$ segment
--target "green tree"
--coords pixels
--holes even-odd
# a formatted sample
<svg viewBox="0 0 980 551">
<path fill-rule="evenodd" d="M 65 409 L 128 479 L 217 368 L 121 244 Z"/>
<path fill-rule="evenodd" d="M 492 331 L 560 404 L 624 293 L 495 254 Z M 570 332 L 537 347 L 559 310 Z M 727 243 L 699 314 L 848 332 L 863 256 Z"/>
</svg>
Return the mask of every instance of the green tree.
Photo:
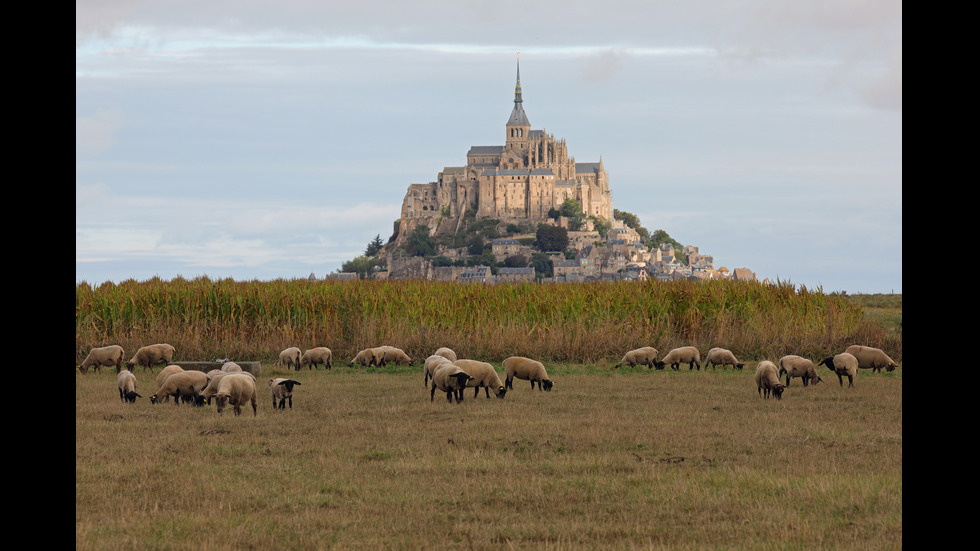
<svg viewBox="0 0 980 551">
<path fill-rule="evenodd" d="M 604 218 L 594 216 L 589 218 L 593 221 L 593 226 L 603 240 L 607 239 L 608 233 L 611 228 L 612 223 Z"/>
<path fill-rule="evenodd" d="M 411 256 L 432 256 L 436 250 L 436 245 L 429 233 L 429 227 L 426 225 L 419 225 L 412 231 L 407 240 L 405 248 Z"/>
<path fill-rule="evenodd" d="M 384 244 L 380 237 L 380 234 L 377 234 L 373 240 L 369 242 L 365 251 L 365 256 L 372 257 L 376 255 L 383 248 Z"/>
<path fill-rule="evenodd" d="M 484 241 L 478 234 L 472 235 L 467 244 L 467 250 L 470 255 L 479 255 L 483 253 L 486 247 Z"/>
<path fill-rule="evenodd" d="M 569 245 L 568 231 L 564 228 L 547 224 L 539 224 L 537 229 L 535 242 L 536 246 L 539 250 L 544 252 L 553 251 L 563 251 Z"/>
<path fill-rule="evenodd" d="M 532 253 L 530 264 L 535 270 L 535 278 L 540 279 L 546 277 L 553 277 L 553 262 L 545 253 Z"/>
<path fill-rule="evenodd" d="M 372 272 L 374 267 L 382 264 L 381 260 L 377 258 L 370 258 L 366 256 L 359 256 L 343 263 L 339 271 L 349 273 L 357 273 L 359 278 L 363 279 Z"/>
</svg>

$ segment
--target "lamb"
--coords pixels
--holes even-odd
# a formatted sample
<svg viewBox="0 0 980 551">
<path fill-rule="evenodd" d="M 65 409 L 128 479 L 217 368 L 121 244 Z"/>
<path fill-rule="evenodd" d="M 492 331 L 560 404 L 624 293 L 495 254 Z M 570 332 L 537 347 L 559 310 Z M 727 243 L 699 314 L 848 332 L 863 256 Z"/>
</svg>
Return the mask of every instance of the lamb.
<svg viewBox="0 0 980 551">
<path fill-rule="evenodd" d="M 278 402 L 278 409 L 285 409 L 285 404 L 288 398 L 289 408 L 292 409 L 292 397 L 293 387 L 302 383 L 291 379 L 281 378 L 269 379 L 269 384 L 271 388 L 273 403 L 273 409 L 277 409 L 277 400 Z"/>
<path fill-rule="evenodd" d="M 117 373 L 121 373 L 121 367 L 124 355 L 124 351 L 122 347 L 118 345 L 111 345 L 103 347 L 92 348 L 78 368 L 84 376 L 90 367 L 94 367 L 95 371 L 100 371 L 102 366 L 116 366 Z"/>
<path fill-rule="evenodd" d="M 128 401 L 131 403 L 135 403 L 136 398 L 143 397 L 136 392 L 137 379 L 134 374 L 128 370 L 121 370 L 117 376 L 117 382 L 120 398 L 123 402 Z"/>
<path fill-rule="evenodd" d="M 626 354 L 614 368 L 618 368 L 622 365 L 632 366 L 641 365 L 646 365 L 649 369 L 656 366 L 656 360 L 658 352 L 655 348 L 647 346 L 638 348 L 627 352 Z M 663 369 L 662 366 L 657 369 Z"/>
<path fill-rule="evenodd" d="M 814 364 L 811 360 L 795 355 L 787 355 L 780 358 L 778 376 L 786 375 L 786 387 L 790 386 L 790 379 L 796 377 L 801 377 L 805 388 L 811 381 L 815 385 L 823 380 L 817 374 Z"/>
<path fill-rule="evenodd" d="M 295 370 L 299 370 L 301 359 L 301 352 L 299 348 L 295 347 L 290 347 L 280 352 L 278 360 L 274 363 L 274 367 L 279 368 L 287 368 L 291 366 L 295 368 Z"/>
<path fill-rule="evenodd" d="M 384 360 L 383 361 L 385 365 L 389 362 L 396 364 L 403 363 L 410 365 L 415 361 L 410 357 L 401 349 L 387 345 L 381 347 L 385 352 Z"/>
<path fill-rule="evenodd" d="M 195 370 L 187 370 L 170 375 L 159 388 L 150 398 L 151 404 L 156 404 L 171 396 L 174 397 L 175 405 L 179 405 L 180 398 L 185 397 L 190 398 L 195 405 L 203 405 L 205 400 L 201 397 L 201 393 L 208 384 L 208 379 L 205 373 Z"/>
<path fill-rule="evenodd" d="M 240 365 L 234 362 L 228 361 L 224 363 L 220 369 L 222 372 L 231 373 L 240 372 L 244 372 Z"/>
<path fill-rule="evenodd" d="M 332 352 L 329 348 L 323 347 L 315 347 L 304 352 L 301 358 L 300 365 L 303 366 L 309 366 L 310 370 L 314 369 L 319 364 L 323 364 L 325 369 L 332 369 Z"/>
<path fill-rule="evenodd" d="M 730 364 L 733 368 L 744 369 L 744 363 L 739 362 L 731 351 L 723 348 L 715 347 L 709 350 L 704 363 L 706 368 L 710 364 L 713 370 L 718 365 L 725 366 Z"/>
<path fill-rule="evenodd" d="M 539 390 L 551 391 L 553 387 L 553 382 L 549 379 L 544 365 L 540 362 L 525 357 L 513 356 L 504 360 L 502 364 L 505 370 L 505 387 L 509 389 L 513 388 L 512 382 L 515 377 L 519 379 L 530 380 L 532 391 L 537 381 Z"/>
<path fill-rule="evenodd" d="M 454 363 L 458 358 L 455 352 L 451 349 L 447 347 L 441 347 L 432 354 L 442 356 Z"/>
<path fill-rule="evenodd" d="M 445 363 L 451 364 L 452 362 L 444 356 L 434 354 L 425 359 L 424 365 L 424 386 L 428 386 L 428 382 L 431 377 L 433 377 L 436 368 Z"/>
<path fill-rule="evenodd" d="M 463 393 L 468 381 L 473 378 L 466 373 L 459 367 L 451 363 L 443 363 L 437 367 L 432 377 L 430 397 L 430 402 L 434 401 L 434 394 L 437 389 L 446 392 L 448 402 L 452 403 L 454 395 L 457 403 L 463 402 Z"/>
<path fill-rule="evenodd" d="M 474 360 L 460 359 L 452 363 L 460 368 L 471 377 L 466 384 L 467 387 L 475 387 L 474 400 L 478 395 L 480 387 L 485 388 L 486 397 L 490 399 L 490 388 L 494 388 L 494 393 L 497 398 L 503 399 L 507 390 L 501 382 L 499 376 L 491 364 Z"/>
<path fill-rule="evenodd" d="M 843 387 L 843 376 L 846 375 L 849 380 L 849 387 L 854 387 L 853 381 L 859 367 L 859 362 L 855 356 L 849 353 L 845 352 L 826 358 L 816 365 L 824 365 L 836 373 L 839 379 L 840 386 Z"/>
<path fill-rule="evenodd" d="M 257 416 L 257 396 L 254 378 L 244 373 L 231 373 L 221 379 L 215 398 L 217 411 L 220 415 L 226 406 L 232 405 L 236 416 L 241 414 L 242 405 L 250 402 L 253 409 L 253 416 Z"/>
<path fill-rule="evenodd" d="M 206 387 L 201 392 L 201 396 L 209 406 L 212 399 L 217 392 L 221 380 L 225 377 L 232 374 L 242 374 L 250 377 L 254 380 L 255 376 L 248 372 L 243 371 L 239 372 L 228 372 L 218 370 L 216 373 L 212 372 L 209 373 L 209 381 Z"/>
<path fill-rule="evenodd" d="M 781 395 L 785 387 L 780 382 L 775 364 L 766 360 L 758 364 L 755 376 L 759 395 L 767 399 L 772 395 L 781 400 Z"/>
<path fill-rule="evenodd" d="M 670 365 L 674 371 L 678 371 L 681 363 L 689 363 L 689 370 L 693 370 L 696 365 L 699 371 L 701 366 L 700 358 L 700 354 L 697 348 L 693 346 L 684 346 L 672 350 L 665 355 L 661 361 L 656 362 L 657 369 L 664 369 L 665 365 Z"/>
<path fill-rule="evenodd" d="M 132 358 L 127 363 L 128 368 L 132 371 L 135 366 L 142 366 L 144 371 L 149 370 L 152 372 L 152 366 L 161 363 L 168 365 L 172 363 L 175 348 L 171 344 L 162 343 L 141 347 Z"/>
<path fill-rule="evenodd" d="M 384 365 L 386 353 L 382 347 L 376 347 L 362 350 L 354 357 L 348 365 L 352 367 L 356 364 L 367 367 L 376 366 L 380 367 Z"/>
<path fill-rule="evenodd" d="M 872 347 L 860 345 L 853 345 L 846 348 L 845 352 L 854 356 L 858 361 L 858 365 L 859 369 L 871 369 L 875 372 L 880 372 L 883 367 L 890 372 L 894 370 L 899 366 L 886 354 L 880 349 Z"/>
</svg>

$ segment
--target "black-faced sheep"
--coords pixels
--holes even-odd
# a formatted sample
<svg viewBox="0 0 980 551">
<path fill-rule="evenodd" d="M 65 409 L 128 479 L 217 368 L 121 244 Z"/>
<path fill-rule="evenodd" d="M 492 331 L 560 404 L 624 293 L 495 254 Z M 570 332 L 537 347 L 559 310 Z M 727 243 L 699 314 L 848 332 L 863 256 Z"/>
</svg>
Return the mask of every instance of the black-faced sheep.
<svg viewBox="0 0 980 551">
<path fill-rule="evenodd" d="M 730 365 L 734 368 L 740 369 L 744 369 L 744 363 L 740 363 L 730 350 L 718 347 L 713 347 L 708 352 L 704 364 L 706 368 L 711 365 L 712 369 L 719 365 L 723 366 Z"/>
<path fill-rule="evenodd" d="M 503 399 L 506 393 L 506 389 L 500 379 L 499 376 L 491 364 L 475 360 L 460 359 L 452 363 L 472 377 L 466 382 L 466 387 L 475 387 L 474 398 L 478 396 L 479 390 L 481 387 L 485 389 L 486 397 L 490 399 L 490 389 L 493 388 L 494 394 L 497 398 Z"/>
<path fill-rule="evenodd" d="M 236 416 L 241 414 L 242 405 L 250 402 L 253 409 L 253 415 L 257 417 L 257 398 L 255 382 L 254 378 L 244 373 L 231 373 L 221 379 L 215 398 L 217 412 L 221 414 L 227 405 L 232 405 Z"/>
<path fill-rule="evenodd" d="M 385 363 L 385 351 L 383 347 L 375 347 L 361 350 L 351 361 L 348 365 L 352 367 L 356 364 L 368 367 L 373 366 L 382 367 Z"/>
<path fill-rule="evenodd" d="M 778 377 L 776 365 L 769 361 L 762 361 L 758 364 L 755 376 L 759 395 L 767 399 L 772 395 L 781 400 L 781 395 L 784 389 L 784 385 L 782 385 Z"/>
<path fill-rule="evenodd" d="M 271 388 L 273 403 L 273 409 L 281 409 L 285 409 L 285 404 L 288 399 L 289 408 L 292 409 L 292 401 L 293 387 L 302 384 L 299 382 L 291 379 L 281 378 L 269 379 L 269 384 Z"/>
<path fill-rule="evenodd" d="M 434 374 L 436 368 L 443 364 L 452 363 L 449 359 L 444 356 L 434 354 L 425 359 L 424 365 L 424 386 L 428 386 L 428 381 Z"/>
<path fill-rule="evenodd" d="M 104 347 L 92 348 L 78 368 L 83 375 L 86 374 L 89 368 L 93 368 L 99 373 L 102 366 L 115 366 L 119 374 L 124 356 L 124 351 L 122 347 L 117 345 L 110 345 Z"/>
<path fill-rule="evenodd" d="M 458 358 L 455 352 L 451 349 L 447 347 L 440 347 L 432 354 L 435 355 L 442 356 L 446 358 L 452 362 L 455 362 Z"/>
<path fill-rule="evenodd" d="M 172 363 L 173 357 L 176 349 L 170 344 L 160 343 L 141 347 L 131 359 L 127 363 L 128 368 L 133 372 L 135 366 L 142 366 L 144 371 L 148 370 L 152 372 L 152 366 L 162 363 L 168 365 Z"/>
<path fill-rule="evenodd" d="M 410 365 L 415 361 L 405 353 L 402 349 L 386 345 L 381 347 L 385 352 L 384 358 L 383 360 L 384 364 L 391 363 L 396 364 L 403 363 Z"/>
<path fill-rule="evenodd" d="M 174 364 L 170 364 L 163 368 L 157 376 L 155 381 L 157 386 L 158 387 L 162 386 L 165 380 L 171 375 L 175 373 L 183 372 L 184 370 L 181 366 Z"/>
<path fill-rule="evenodd" d="M 853 345 L 846 348 L 845 352 L 854 356 L 858 361 L 858 365 L 859 369 L 871 369 L 875 372 L 880 372 L 883 367 L 889 372 L 895 370 L 898 366 L 889 356 L 880 349 L 872 347 L 860 345 Z"/>
<path fill-rule="evenodd" d="M 831 357 L 827 357 L 816 365 L 824 365 L 836 373 L 839 379 L 840 386 L 843 387 L 843 376 L 847 376 L 849 380 L 849 387 L 854 387 L 853 381 L 859 367 L 859 363 L 856 357 L 849 353 L 845 352 Z"/>
<path fill-rule="evenodd" d="M 137 379 L 134 374 L 128 370 L 121 370 L 117 376 L 117 384 L 121 401 L 135 403 L 136 399 L 143 397 L 136 392 Z"/>
<path fill-rule="evenodd" d="M 657 369 L 663 369 L 666 365 L 670 365 L 674 371 L 679 371 L 680 363 L 689 363 L 689 370 L 693 370 L 695 365 L 699 371 L 701 365 L 700 358 L 700 354 L 697 348 L 693 346 L 684 346 L 672 350 L 659 361 L 656 362 Z"/>
<path fill-rule="evenodd" d="M 513 379 L 516 378 L 530 381 L 532 390 L 533 390 L 537 381 L 539 390 L 551 391 L 553 387 L 553 383 L 548 377 L 545 367 L 541 362 L 521 356 L 513 356 L 504 360 L 502 364 L 505 370 L 505 387 L 509 389 L 513 389 Z"/>
<path fill-rule="evenodd" d="M 196 405 L 202 405 L 206 402 L 200 395 L 209 382 L 205 373 L 195 370 L 190 370 L 171 374 L 150 398 L 151 403 L 155 404 L 161 402 L 165 398 L 174 397 L 175 405 L 179 405 L 180 399 L 185 397 L 189 399 Z"/>
<path fill-rule="evenodd" d="M 656 363 L 658 352 L 655 348 L 647 346 L 632 350 L 626 353 L 619 363 L 613 367 L 618 368 L 623 365 L 627 366 L 646 365 L 648 369 L 656 367 Z M 662 366 L 657 369 L 663 369 Z"/>
<path fill-rule="evenodd" d="M 323 364 L 325 369 L 332 369 L 332 350 L 326 347 L 315 347 L 305 351 L 301 357 L 300 366 L 309 366 L 310 371 L 315 368 L 320 364 Z"/>
<path fill-rule="evenodd" d="M 434 401 L 434 394 L 437 389 L 446 392 L 448 402 L 452 403 L 454 395 L 457 403 L 463 402 L 463 392 L 468 382 L 472 377 L 457 366 L 451 363 L 443 363 L 438 366 L 433 375 L 431 382 L 430 402 Z"/>
<path fill-rule="evenodd" d="M 280 352 L 278 360 L 274 364 L 273 368 L 283 368 L 287 369 L 292 366 L 295 370 L 299 370 L 300 366 L 302 353 L 298 347 L 290 347 Z"/>
<path fill-rule="evenodd" d="M 786 387 L 790 386 L 791 378 L 800 377 L 805 388 L 811 382 L 815 385 L 823 380 L 818 375 L 812 361 L 797 355 L 787 355 L 780 358 L 778 376 L 786 375 Z"/>
</svg>

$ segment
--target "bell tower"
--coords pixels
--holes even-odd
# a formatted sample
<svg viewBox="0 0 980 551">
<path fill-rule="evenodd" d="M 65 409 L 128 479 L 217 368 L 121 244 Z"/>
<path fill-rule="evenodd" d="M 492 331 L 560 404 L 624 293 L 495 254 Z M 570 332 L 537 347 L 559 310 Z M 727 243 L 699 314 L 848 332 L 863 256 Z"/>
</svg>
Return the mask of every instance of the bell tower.
<svg viewBox="0 0 980 551">
<path fill-rule="evenodd" d="M 520 82 L 519 67 L 519 54 L 518 52 L 517 71 L 517 77 L 515 91 L 514 107 L 506 126 L 506 137 L 505 148 L 519 152 L 522 156 L 528 152 L 529 144 L 530 124 L 522 106 L 522 91 Z"/>
</svg>

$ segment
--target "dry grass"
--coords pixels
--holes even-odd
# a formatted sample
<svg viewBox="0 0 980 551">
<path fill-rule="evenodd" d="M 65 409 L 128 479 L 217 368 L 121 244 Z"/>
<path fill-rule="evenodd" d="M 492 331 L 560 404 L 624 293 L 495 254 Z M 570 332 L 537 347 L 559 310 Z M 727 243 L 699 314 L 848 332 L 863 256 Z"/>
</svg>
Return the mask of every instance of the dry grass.
<svg viewBox="0 0 980 551">
<path fill-rule="evenodd" d="M 796 379 L 780 401 L 760 399 L 755 390 L 753 362 L 743 371 L 614 371 L 593 365 L 547 365 L 556 387 L 551 393 L 531 392 L 527 381 L 517 381 L 504 400 L 467 397 L 462 404 L 448 404 L 443 394 L 430 403 L 420 367 L 386 370 L 340 368 L 291 374 L 303 384 L 296 388 L 293 410 L 273 411 L 267 386 L 260 385 L 259 415 L 218 415 L 213 408 L 150 404 L 144 397 L 134 405 L 119 403 L 113 370 L 76 377 L 76 549 L 861 549 L 902 548 L 902 373 L 859 373 L 854 388 L 842 387 L 821 367 L 825 383 L 804 389 Z M 154 392 L 153 374 L 138 372 L 139 389 L 145 397 Z M 266 366 L 260 383 L 275 374 Z"/>
</svg>

